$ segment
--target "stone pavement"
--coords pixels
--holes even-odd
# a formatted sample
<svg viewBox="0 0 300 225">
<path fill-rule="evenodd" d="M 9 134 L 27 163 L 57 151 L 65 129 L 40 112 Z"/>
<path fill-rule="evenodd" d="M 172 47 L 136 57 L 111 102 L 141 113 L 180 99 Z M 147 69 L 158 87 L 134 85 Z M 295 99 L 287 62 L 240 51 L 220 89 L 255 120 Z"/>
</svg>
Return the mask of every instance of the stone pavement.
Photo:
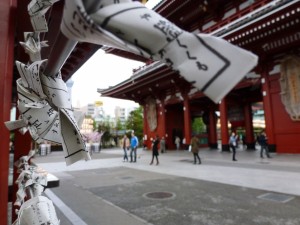
<svg viewBox="0 0 300 225">
<path fill-rule="evenodd" d="M 53 152 L 46 156 L 36 156 L 33 162 L 60 178 L 60 187 L 46 190 L 46 194 L 54 203 L 62 225 L 141 225 L 145 224 L 162 225 L 281 225 L 300 225 L 300 155 L 272 154 L 273 158 L 269 159 L 260 159 L 258 151 L 250 151 L 239 149 L 237 153 L 237 162 L 231 161 L 231 153 L 216 150 L 202 149 L 200 153 L 202 165 L 194 165 L 192 153 L 185 151 L 169 151 L 159 156 L 160 165 L 149 165 L 151 158 L 151 151 L 144 151 L 138 148 L 138 158 L 137 163 L 122 162 L 123 149 L 106 149 L 92 155 L 92 160 L 87 162 L 81 161 L 67 167 L 63 160 L 62 152 Z"/>
</svg>

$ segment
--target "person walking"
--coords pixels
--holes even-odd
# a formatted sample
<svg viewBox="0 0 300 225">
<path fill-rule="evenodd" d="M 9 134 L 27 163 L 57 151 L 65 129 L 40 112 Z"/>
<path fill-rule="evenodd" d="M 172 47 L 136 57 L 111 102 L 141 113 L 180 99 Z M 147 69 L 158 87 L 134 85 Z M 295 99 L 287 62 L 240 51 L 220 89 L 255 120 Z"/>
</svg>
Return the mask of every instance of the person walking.
<svg viewBox="0 0 300 225">
<path fill-rule="evenodd" d="M 163 136 L 160 141 L 160 149 L 161 153 L 166 153 L 166 144 L 165 139 Z"/>
<path fill-rule="evenodd" d="M 265 153 L 267 157 L 267 158 L 271 158 L 271 156 L 269 154 L 268 143 L 268 139 L 264 130 L 263 130 L 259 136 L 258 139 L 258 141 L 261 147 L 260 156 L 261 158 L 265 158 L 263 157 L 263 153 L 265 150 Z"/>
<path fill-rule="evenodd" d="M 191 152 L 193 153 L 194 159 L 194 164 L 196 164 L 198 158 L 198 163 L 201 164 L 201 160 L 199 156 L 199 139 L 195 136 L 193 136 L 191 140 Z"/>
<path fill-rule="evenodd" d="M 123 147 L 124 153 L 123 158 L 123 162 L 125 162 L 125 159 L 128 163 L 128 158 L 127 151 L 128 151 L 130 147 L 130 143 L 129 139 L 126 134 L 125 134 L 123 138 L 121 144 L 122 149 Z"/>
<path fill-rule="evenodd" d="M 236 152 L 237 140 L 238 138 L 236 134 L 235 136 L 235 132 L 232 132 L 232 133 L 229 139 L 229 146 L 232 150 L 233 154 L 232 160 L 235 161 L 237 161 L 236 156 Z"/>
<path fill-rule="evenodd" d="M 150 165 L 152 165 L 154 160 L 154 156 L 156 159 L 156 165 L 160 164 L 159 163 L 158 157 L 159 153 L 158 150 L 159 138 L 157 134 L 156 136 L 152 141 L 152 159 L 150 163 Z"/>
<path fill-rule="evenodd" d="M 180 138 L 177 136 L 176 135 L 175 141 L 176 149 L 179 150 L 180 144 Z"/>
<path fill-rule="evenodd" d="M 138 140 L 136 136 L 135 137 L 134 132 L 132 132 L 131 135 L 131 145 L 130 158 L 130 162 L 136 162 L 137 154 Z M 134 156 L 134 161 L 133 158 L 133 154 Z"/>
</svg>

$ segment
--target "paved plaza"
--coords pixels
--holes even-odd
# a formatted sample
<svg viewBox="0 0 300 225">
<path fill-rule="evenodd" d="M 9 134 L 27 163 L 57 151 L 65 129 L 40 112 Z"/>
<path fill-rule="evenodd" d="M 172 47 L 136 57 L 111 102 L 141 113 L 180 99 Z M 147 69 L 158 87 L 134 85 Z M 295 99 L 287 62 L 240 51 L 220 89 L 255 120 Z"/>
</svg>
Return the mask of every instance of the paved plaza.
<svg viewBox="0 0 300 225">
<path fill-rule="evenodd" d="M 63 152 L 53 152 L 46 156 L 35 156 L 34 163 L 61 179 L 59 187 L 47 189 L 46 194 L 55 204 L 57 213 L 62 225 L 140 225 L 148 224 L 163 225 L 300 225 L 300 155 L 273 154 L 271 159 L 260 159 L 258 150 L 250 151 L 239 149 L 237 153 L 238 162 L 233 162 L 231 153 L 218 150 L 201 149 L 200 156 L 202 161 L 202 165 L 194 165 L 192 153 L 185 151 L 170 151 L 159 155 L 160 165 L 149 165 L 151 158 L 151 151 L 138 149 L 138 158 L 137 163 L 122 162 L 123 149 L 105 149 L 98 153 L 93 153 L 91 161 L 81 161 L 67 167 L 64 162 Z"/>
</svg>

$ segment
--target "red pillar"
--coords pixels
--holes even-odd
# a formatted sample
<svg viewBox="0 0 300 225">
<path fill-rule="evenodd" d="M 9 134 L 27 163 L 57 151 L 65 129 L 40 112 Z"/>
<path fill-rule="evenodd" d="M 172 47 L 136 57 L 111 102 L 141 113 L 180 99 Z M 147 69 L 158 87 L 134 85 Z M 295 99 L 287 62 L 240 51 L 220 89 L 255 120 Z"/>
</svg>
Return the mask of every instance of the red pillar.
<svg viewBox="0 0 300 225">
<path fill-rule="evenodd" d="M 1 26 L 0 35 L 1 39 L 0 44 L 0 69 L 0 115 L 0 132 L 1 136 L 0 149 L 0 157 L 1 161 L 0 166 L 0 224 L 7 224 L 8 200 L 8 186 L 9 164 L 9 132 L 4 125 L 4 122 L 10 120 L 10 116 L 12 93 L 13 64 L 14 62 L 14 35 L 15 29 L 16 7 L 16 0 L 1 0 L 0 7 L 0 28 Z"/>
<path fill-rule="evenodd" d="M 184 111 L 184 137 L 186 141 L 186 144 L 190 144 L 191 136 L 191 121 L 190 106 L 188 96 L 185 96 L 184 99 L 183 109 Z"/>
<path fill-rule="evenodd" d="M 217 133 L 216 124 L 217 120 L 216 122 L 216 117 L 214 109 L 210 109 L 209 112 L 209 147 L 213 149 L 217 149 L 218 148 L 217 139 Z"/>
<path fill-rule="evenodd" d="M 161 101 L 159 113 L 159 115 L 161 118 L 161 138 L 162 136 L 166 138 L 166 120 L 165 109 L 165 105 L 163 101 Z"/>
<path fill-rule="evenodd" d="M 28 131 L 24 135 L 17 131 L 15 133 L 15 143 L 14 158 L 14 162 L 16 162 L 20 157 L 28 155 L 29 152 L 32 148 L 31 143 L 32 145 L 32 139 Z M 17 179 L 19 175 L 19 173 L 17 173 L 17 171 L 16 167 L 14 167 L 13 180 L 13 186 L 12 195 L 13 193 L 12 199 L 13 203 L 15 202 L 16 198 L 16 194 L 18 190 L 18 186 L 15 182 Z M 13 206 L 12 212 L 12 216 L 13 222 L 17 217 L 17 215 L 15 213 L 15 209 L 19 209 L 19 207 L 17 207 Z"/>
<path fill-rule="evenodd" d="M 226 98 L 223 98 L 219 106 L 220 112 L 220 116 L 221 132 L 221 136 L 222 148 L 221 146 L 222 151 L 230 151 L 228 142 L 229 138 L 228 127 L 228 118 L 227 109 Z"/>
<path fill-rule="evenodd" d="M 150 145 L 150 143 L 148 147 L 149 137 L 148 131 L 147 120 L 147 108 L 145 104 L 143 107 L 143 130 L 144 138 L 143 136 L 144 140 L 143 138 L 144 143 L 142 144 L 145 144 L 147 147 L 148 149 Z M 147 138 L 146 140 L 144 139 Z"/>
<path fill-rule="evenodd" d="M 252 116 L 252 112 L 251 103 L 246 103 L 244 106 L 244 110 L 245 124 L 245 128 L 246 134 L 245 140 L 247 147 L 247 149 L 255 149 L 255 141 L 253 129 Z"/>
<path fill-rule="evenodd" d="M 270 89 L 269 85 L 268 72 L 267 70 L 263 71 L 263 72 L 261 81 L 262 85 L 263 105 L 265 118 L 266 129 L 265 129 L 267 137 L 268 137 L 269 150 L 272 152 L 275 152 L 276 150 L 275 139 L 273 131 L 274 129 L 273 124 L 273 115 L 272 113 L 273 109 L 272 105 Z"/>
</svg>

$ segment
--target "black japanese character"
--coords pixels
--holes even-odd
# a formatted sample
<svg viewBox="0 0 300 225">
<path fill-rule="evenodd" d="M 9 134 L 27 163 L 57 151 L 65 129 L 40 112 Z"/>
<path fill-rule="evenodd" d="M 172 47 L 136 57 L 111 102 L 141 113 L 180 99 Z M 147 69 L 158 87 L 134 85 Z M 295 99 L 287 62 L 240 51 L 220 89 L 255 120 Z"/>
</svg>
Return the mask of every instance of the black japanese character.
<svg viewBox="0 0 300 225">
<path fill-rule="evenodd" d="M 52 108 L 50 108 L 47 113 L 49 117 L 52 117 L 50 116 L 54 114 L 54 109 Z"/>
<path fill-rule="evenodd" d="M 32 124 L 32 126 L 34 126 L 38 129 L 40 129 L 40 126 L 43 124 L 38 121 L 40 120 L 35 120 Z"/>
<path fill-rule="evenodd" d="M 140 19 L 146 19 L 148 22 L 150 17 L 151 19 L 151 15 L 147 13 L 146 13 L 140 17 L 142 18 Z"/>
</svg>

